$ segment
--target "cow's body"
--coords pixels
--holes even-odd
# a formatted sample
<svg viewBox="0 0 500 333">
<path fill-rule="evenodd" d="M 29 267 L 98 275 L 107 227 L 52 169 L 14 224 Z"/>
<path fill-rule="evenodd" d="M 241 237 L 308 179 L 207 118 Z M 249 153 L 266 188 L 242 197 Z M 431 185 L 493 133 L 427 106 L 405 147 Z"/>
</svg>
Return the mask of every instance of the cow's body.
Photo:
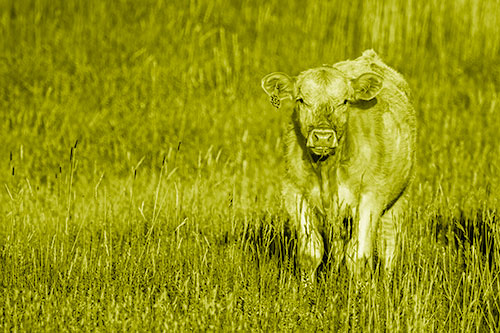
<svg viewBox="0 0 500 333">
<path fill-rule="evenodd" d="M 401 197 L 412 178 L 415 155 L 415 115 L 408 86 L 402 76 L 384 64 L 374 52 L 369 50 L 356 60 L 340 62 L 332 66 L 324 66 L 303 72 L 294 80 L 283 74 L 270 74 L 263 79 L 263 88 L 271 95 L 280 99 L 290 97 L 297 101 L 292 114 L 292 121 L 286 135 L 287 176 L 283 188 L 284 202 L 298 235 L 299 247 L 299 262 L 306 273 L 314 274 L 323 257 L 323 241 L 320 231 L 325 222 L 338 225 L 338 236 L 344 233 L 345 242 L 339 241 L 333 250 L 340 255 L 346 253 L 348 262 L 355 263 L 371 258 L 374 247 L 374 240 L 378 239 L 377 251 L 385 258 L 385 264 L 390 266 L 395 246 L 395 223 L 404 201 Z M 352 238 L 345 237 L 351 233 L 343 230 L 342 217 L 353 216 Z"/>
</svg>

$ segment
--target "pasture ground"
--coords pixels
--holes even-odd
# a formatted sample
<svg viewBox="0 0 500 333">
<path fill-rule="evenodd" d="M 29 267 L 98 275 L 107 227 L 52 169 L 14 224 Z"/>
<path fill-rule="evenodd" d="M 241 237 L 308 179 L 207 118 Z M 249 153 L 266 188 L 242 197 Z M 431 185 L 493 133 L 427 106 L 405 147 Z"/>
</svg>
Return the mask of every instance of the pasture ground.
<svg viewBox="0 0 500 333">
<path fill-rule="evenodd" d="M 269 0 L 263 1 L 196 1 L 0 0 L 0 326 L 3 330 L 54 331 L 66 330 L 139 331 L 161 330 L 342 331 L 500 331 L 500 230 L 497 220 L 500 155 L 500 65 L 500 8 L 497 1 L 350 1 L 314 2 Z M 294 75 L 310 67 L 357 57 L 367 48 L 374 48 L 387 63 L 403 73 L 412 87 L 419 122 L 417 175 L 410 191 L 410 204 L 401 233 L 397 262 L 393 275 L 375 271 L 360 279 L 326 261 L 314 286 L 304 289 L 294 274 L 294 239 L 288 232 L 278 190 L 283 168 L 281 133 L 289 115 L 282 109 L 276 113 L 260 88 L 260 79 L 269 72 L 282 71 Z"/>
</svg>

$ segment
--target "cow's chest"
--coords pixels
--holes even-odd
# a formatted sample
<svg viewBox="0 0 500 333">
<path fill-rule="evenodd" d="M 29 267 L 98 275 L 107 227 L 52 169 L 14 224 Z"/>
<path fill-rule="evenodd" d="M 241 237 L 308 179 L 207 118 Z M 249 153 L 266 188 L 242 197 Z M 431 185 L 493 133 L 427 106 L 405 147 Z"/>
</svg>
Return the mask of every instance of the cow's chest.
<svg viewBox="0 0 500 333">
<path fill-rule="evenodd" d="M 357 206 L 357 200 L 359 197 L 359 190 L 357 185 L 352 183 L 351 179 L 344 177 L 342 169 L 331 167 L 329 168 L 325 167 L 318 170 L 318 181 L 316 193 L 317 193 L 317 200 L 321 201 L 323 209 L 330 213 L 343 215 L 352 213 L 352 209 Z"/>
</svg>

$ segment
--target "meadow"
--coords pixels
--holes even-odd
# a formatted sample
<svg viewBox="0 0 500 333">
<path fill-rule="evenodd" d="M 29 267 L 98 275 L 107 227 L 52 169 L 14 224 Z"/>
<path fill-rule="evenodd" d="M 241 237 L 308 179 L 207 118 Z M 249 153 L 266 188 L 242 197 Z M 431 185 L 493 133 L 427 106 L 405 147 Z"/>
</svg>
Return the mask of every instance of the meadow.
<svg viewBox="0 0 500 333">
<path fill-rule="evenodd" d="M 497 221 L 500 157 L 500 7 L 497 1 L 452 0 L 324 1 L 200 0 L 116 0 L 0 0 L 0 328 L 4 331 L 241 331 L 492 331 L 500 331 L 500 228 Z M 280 200 L 280 182 L 284 170 L 281 136 L 289 116 L 284 108 L 276 112 L 259 86 L 263 75 L 277 70 L 294 75 L 310 67 L 356 58 L 366 49 L 373 47 L 385 62 L 402 73 L 412 87 L 418 119 L 417 173 L 410 190 L 410 208 L 404 218 L 394 273 L 376 270 L 359 280 L 343 267 L 337 270 L 326 257 L 316 284 L 304 289 L 295 273 L 295 239 L 286 227 L 288 218 Z"/>
</svg>

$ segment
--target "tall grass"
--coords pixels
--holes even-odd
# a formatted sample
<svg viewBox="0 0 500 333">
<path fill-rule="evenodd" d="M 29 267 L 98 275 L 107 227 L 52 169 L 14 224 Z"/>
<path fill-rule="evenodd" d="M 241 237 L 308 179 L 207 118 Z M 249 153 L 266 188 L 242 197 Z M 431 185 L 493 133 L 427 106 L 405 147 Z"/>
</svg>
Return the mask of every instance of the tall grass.
<svg viewBox="0 0 500 333">
<path fill-rule="evenodd" d="M 62 329 L 141 330 L 307 330 L 470 331 L 499 329 L 500 285 L 498 272 L 500 232 L 496 217 L 500 155 L 498 110 L 500 75 L 500 7 L 496 1 L 338 1 L 326 2 L 274 1 L 95 1 L 0 0 L 0 186 L 1 223 L 0 234 L 0 326 L 6 330 L 58 330 Z M 288 233 L 279 194 L 283 163 L 280 137 L 289 115 L 285 111 L 275 112 L 260 89 L 260 77 L 274 70 L 295 74 L 310 67 L 357 57 L 366 48 L 374 48 L 386 62 L 404 74 L 413 89 L 419 124 L 417 176 L 411 189 L 411 206 L 402 229 L 397 267 L 392 275 L 377 271 L 359 281 L 342 267 L 339 272 L 327 260 L 314 287 L 304 290 L 294 274 L 294 237 Z"/>
</svg>

